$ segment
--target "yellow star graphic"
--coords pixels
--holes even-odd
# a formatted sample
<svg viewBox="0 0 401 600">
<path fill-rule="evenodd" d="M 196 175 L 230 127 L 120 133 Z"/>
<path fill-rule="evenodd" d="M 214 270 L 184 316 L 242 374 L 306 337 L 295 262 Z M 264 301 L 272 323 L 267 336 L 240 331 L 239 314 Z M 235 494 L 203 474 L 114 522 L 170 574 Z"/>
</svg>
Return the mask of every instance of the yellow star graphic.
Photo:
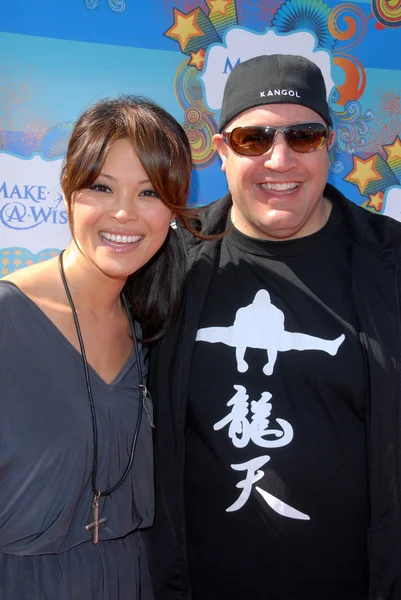
<svg viewBox="0 0 401 600">
<path fill-rule="evenodd" d="M 204 61 L 206 53 L 204 49 L 200 48 L 196 53 L 192 52 L 190 53 L 191 55 L 191 60 L 189 61 L 189 65 L 194 66 L 199 70 L 202 70 L 204 65 Z"/>
<path fill-rule="evenodd" d="M 377 212 L 381 212 L 383 207 L 384 192 L 378 191 L 375 195 L 370 194 L 369 196 L 369 200 L 367 204 L 368 207 L 373 207 Z"/>
<path fill-rule="evenodd" d="M 383 177 L 376 171 L 375 166 L 377 156 L 375 155 L 365 160 L 360 158 L 354 155 L 354 169 L 344 179 L 356 184 L 359 188 L 361 194 L 363 194 L 366 188 L 370 182 L 380 179 Z"/>
<path fill-rule="evenodd" d="M 383 146 L 387 154 L 388 158 L 387 160 L 396 159 L 401 159 L 401 142 L 399 137 L 396 137 L 392 145 L 385 145 Z"/>
<path fill-rule="evenodd" d="M 187 14 L 182 13 L 175 8 L 174 9 L 174 25 L 164 34 L 168 37 L 175 38 L 179 42 L 181 50 L 183 51 L 191 38 L 205 35 L 204 33 L 196 24 L 199 8 L 195 9 Z"/>
<path fill-rule="evenodd" d="M 227 13 L 227 9 L 230 4 L 232 4 L 232 0 L 207 0 L 207 4 L 210 10 L 210 12 L 209 17 L 213 16 L 218 13 L 219 13 L 225 16 Z"/>
</svg>

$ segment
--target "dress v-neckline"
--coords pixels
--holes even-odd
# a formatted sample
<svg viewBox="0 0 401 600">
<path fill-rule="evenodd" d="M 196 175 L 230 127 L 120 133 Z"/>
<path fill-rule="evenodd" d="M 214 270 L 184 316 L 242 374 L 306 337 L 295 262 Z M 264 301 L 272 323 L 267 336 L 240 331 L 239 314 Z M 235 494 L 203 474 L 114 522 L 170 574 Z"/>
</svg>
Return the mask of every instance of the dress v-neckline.
<svg viewBox="0 0 401 600">
<path fill-rule="evenodd" d="M 14 283 L 10 281 L 0 281 L 0 284 L 6 284 L 13 288 L 19 294 L 22 299 L 32 306 L 38 316 L 48 328 L 55 332 L 58 337 L 61 341 L 80 362 L 82 365 L 82 356 L 80 351 L 74 346 L 45 312 L 24 292 Z M 126 360 L 111 382 L 106 382 L 92 366 L 88 361 L 88 367 L 91 374 L 102 386 L 108 389 L 111 389 L 119 385 L 125 375 L 136 362 L 136 355 L 134 346 L 133 344 L 130 353 Z"/>
</svg>

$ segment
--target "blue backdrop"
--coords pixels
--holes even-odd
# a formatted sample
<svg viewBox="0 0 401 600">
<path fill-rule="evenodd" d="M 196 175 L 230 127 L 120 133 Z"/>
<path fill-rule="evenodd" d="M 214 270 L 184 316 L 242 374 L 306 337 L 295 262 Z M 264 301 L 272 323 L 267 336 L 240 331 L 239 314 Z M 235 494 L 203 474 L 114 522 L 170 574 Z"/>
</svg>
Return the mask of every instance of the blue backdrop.
<svg viewBox="0 0 401 600">
<path fill-rule="evenodd" d="M 69 233 L 58 180 L 62 160 L 73 124 L 84 108 L 103 97 L 129 93 L 145 95 L 157 101 L 184 125 L 191 143 L 195 165 L 190 202 L 205 204 L 224 194 L 227 185 L 211 140 L 217 126 L 223 85 L 230 71 L 236 63 L 261 53 L 288 52 L 308 56 L 318 63 L 325 75 L 329 103 L 337 132 L 336 142 L 331 154 L 330 181 L 355 202 L 375 212 L 401 219 L 401 0 L 377 0 L 353 2 L 310 0 L 259 0 L 251 2 L 239 0 L 69 0 L 49 1 L 16 0 L 2 6 L 0 42 L 2 50 L 0 78 L 0 276 L 53 255 L 68 243 Z"/>
</svg>

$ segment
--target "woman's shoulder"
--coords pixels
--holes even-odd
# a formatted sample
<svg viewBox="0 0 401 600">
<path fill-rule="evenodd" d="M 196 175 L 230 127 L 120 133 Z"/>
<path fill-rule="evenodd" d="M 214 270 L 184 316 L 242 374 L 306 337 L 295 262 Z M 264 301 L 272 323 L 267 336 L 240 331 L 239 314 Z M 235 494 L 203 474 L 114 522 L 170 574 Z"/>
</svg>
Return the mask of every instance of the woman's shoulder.
<svg viewBox="0 0 401 600">
<path fill-rule="evenodd" d="M 16 297 L 22 295 L 21 289 L 19 288 L 17 284 L 9 280 L 0 279 L 0 301 L 2 308 L 9 303 L 11 307 Z"/>
<path fill-rule="evenodd" d="M 54 280 L 54 265 L 50 264 L 55 260 L 51 259 L 43 263 L 39 263 L 14 272 L 1 279 L 0 280 L 0 319 L 3 329 L 7 320 L 17 315 L 19 319 L 23 318 L 23 314 L 31 314 L 34 309 L 33 304 L 37 304 L 36 299 L 46 295 L 51 287 Z"/>
<path fill-rule="evenodd" d="M 29 298 L 19 286 L 15 282 L 10 280 L 0 279 L 0 330 L 3 334 L 6 322 L 12 322 L 15 317 L 20 321 L 24 314 L 30 314 L 30 307 L 31 303 Z"/>
<path fill-rule="evenodd" d="M 25 320 L 23 316 L 28 308 L 25 296 L 18 286 L 13 282 L 8 280 L 0 279 L 0 343 L 1 347 L 8 344 L 10 339 L 12 339 L 12 335 L 5 337 L 6 330 L 10 334 L 10 324 L 16 320 L 21 321 L 21 317 Z"/>
<path fill-rule="evenodd" d="M 13 272 L 0 280 L 0 283 L 5 283 L 4 289 L 9 291 L 14 289 L 14 292 L 19 289 L 19 292 L 28 296 L 36 295 L 40 294 L 41 290 L 48 287 L 49 283 L 54 279 L 54 273 L 56 266 L 56 259 L 50 259 L 50 260 L 35 264 Z M 3 293 L 8 294 L 5 290 Z"/>
</svg>

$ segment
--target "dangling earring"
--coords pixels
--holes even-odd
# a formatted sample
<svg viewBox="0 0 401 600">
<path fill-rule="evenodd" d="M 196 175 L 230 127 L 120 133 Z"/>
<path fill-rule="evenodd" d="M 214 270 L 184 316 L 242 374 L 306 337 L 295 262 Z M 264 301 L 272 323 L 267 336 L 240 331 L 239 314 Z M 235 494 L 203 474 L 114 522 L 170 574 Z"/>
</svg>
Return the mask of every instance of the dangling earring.
<svg viewBox="0 0 401 600">
<path fill-rule="evenodd" d="M 173 229 L 177 229 L 177 225 L 176 220 L 177 219 L 173 218 L 170 223 L 170 227 Z"/>
</svg>

